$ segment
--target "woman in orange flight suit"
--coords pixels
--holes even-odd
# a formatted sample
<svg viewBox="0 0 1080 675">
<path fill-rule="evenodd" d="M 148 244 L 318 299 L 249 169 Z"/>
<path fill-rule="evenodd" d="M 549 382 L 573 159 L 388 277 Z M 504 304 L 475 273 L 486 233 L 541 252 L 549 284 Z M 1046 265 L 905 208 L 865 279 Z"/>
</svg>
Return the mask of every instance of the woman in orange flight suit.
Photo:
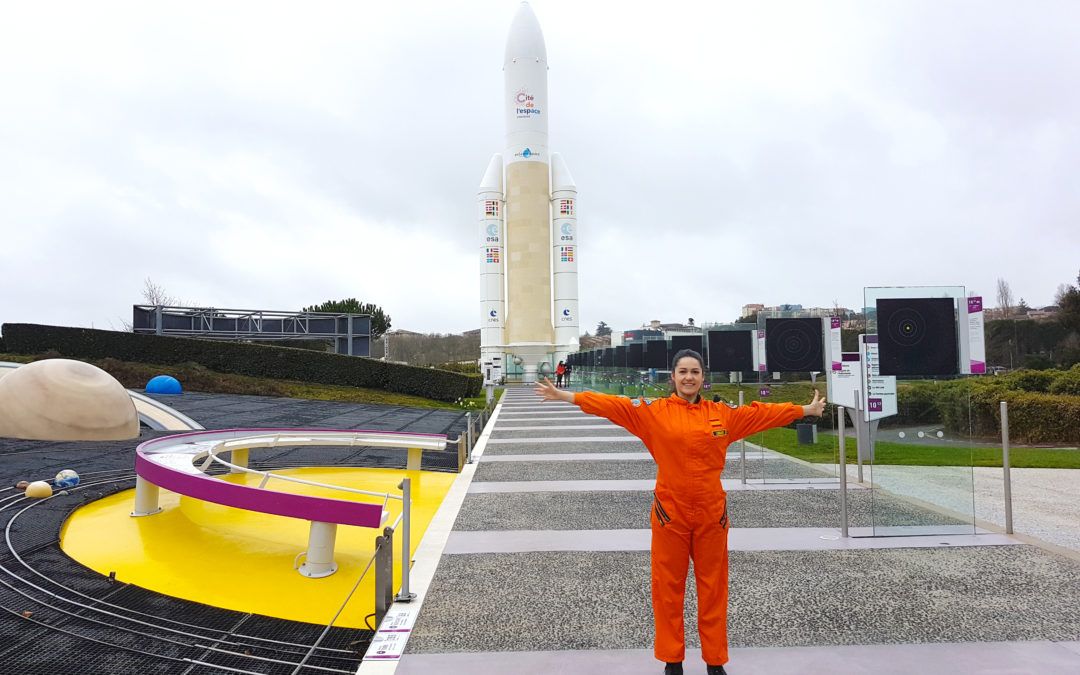
<svg viewBox="0 0 1080 675">
<path fill-rule="evenodd" d="M 699 394 L 705 377 L 702 356 L 691 350 L 682 350 L 675 355 L 672 366 L 672 395 L 665 399 L 636 399 L 586 392 L 576 394 L 555 388 L 547 379 L 534 390 L 544 400 L 571 401 L 587 413 L 604 417 L 632 432 L 642 440 L 659 466 L 651 519 L 651 581 L 655 628 L 654 656 L 666 664 L 665 675 L 681 675 L 685 649 L 683 617 L 686 578 L 690 559 L 694 561 L 698 600 L 698 620 L 702 651 L 709 675 L 724 675 L 723 664 L 727 662 L 728 551 L 727 539 L 730 526 L 721 476 L 729 443 L 769 428 L 786 425 L 804 416 L 821 416 L 825 402 L 816 392 L 810 405 L 753 403 L 735 408 L 703 399 Z"/>
</svg>

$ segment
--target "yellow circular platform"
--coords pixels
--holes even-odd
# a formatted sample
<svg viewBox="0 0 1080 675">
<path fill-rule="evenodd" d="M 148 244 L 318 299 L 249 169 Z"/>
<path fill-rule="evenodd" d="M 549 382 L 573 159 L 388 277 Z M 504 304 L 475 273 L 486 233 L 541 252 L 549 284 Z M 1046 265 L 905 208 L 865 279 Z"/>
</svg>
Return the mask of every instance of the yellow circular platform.
<svg viewBox="0 0 1080 675">
<path fill-rule="evenodd" d="M 335 550 L 336 574 L 313 580 L 294 570 L 294 557 L 308 546 L 309 521 L 245 511 L 160 491 L 161 514 L 133 518 L 134 489 L 98 500 L 75 511 L 61 530 L 61 547 L 70 557 L 105 576 L 115 571 L 117 580 L 168 595 L 227 609 L 322 625 L 330 623 L 374 553 L 375 538 L 382 533 L 374 529 L 338 525 Z M 457 474 L 434 472 L 345 468 L 301 468 L 274 472 L 336 486 L 400 494 L 396 487 L 405 476 L 412 479 L 411 543 L 414 551 Z M 334 626 L 365 628 L 364 617 L 374 612 L 374 569 L 373 565 Z M 269 486 L 281 491 L 381 503 L 383 499 L 274 480 Z M 394 534 L 395 572 L 394 593 L 400 588 L 401 525 Z M 236 473 L 223 479 L 257 486 L 262 476 Z M 391 525 L 401 512 L 401 500 L 388 501 Z"/>
</svg>

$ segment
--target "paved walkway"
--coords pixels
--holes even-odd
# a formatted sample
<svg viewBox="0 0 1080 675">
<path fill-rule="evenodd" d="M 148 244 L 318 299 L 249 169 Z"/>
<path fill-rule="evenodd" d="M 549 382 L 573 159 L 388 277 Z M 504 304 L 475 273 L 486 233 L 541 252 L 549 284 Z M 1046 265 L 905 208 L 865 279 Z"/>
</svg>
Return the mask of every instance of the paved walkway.
<svg viewBox="0 0 1080 675">
<path fill-rule="evenodd" d="M 729 451 L 725 480 L 732 523 L 729 673 L 1037 673 L 1080 672 L 1080 561 L 1013 538 L 976 529 L 971 521 L 883 491 L 853 488 L 848 494 L 852 527 L 866 528 L 881 518 L 924 536 L 841 538 L 839 530 L 839 491 L 826 470 L 769 453 L 748 453 L 747 473 L 774 478 L 741 483 L 741 458 Z M 418 601 L 394 607 L 402 630 L 376 638 L 384 657 L 404 649 L 401 659 L 365 661 L 361 674 L 396 673 L 660 673 L 663 666 L 651 657 L 652 623 L 649 590 L 648 516 L 656 470 L 639 441 L 606 421 L 587 417 L 571 404 L 540 403 L 528 388 L 510 389 L 475 449 L 476 462 L 462 473 L 416 554 L 412 578 Z M 696 596 L 689 582 L 687 602 L 687 673 L 703 672 L 696 633 Z"/>
</svg>

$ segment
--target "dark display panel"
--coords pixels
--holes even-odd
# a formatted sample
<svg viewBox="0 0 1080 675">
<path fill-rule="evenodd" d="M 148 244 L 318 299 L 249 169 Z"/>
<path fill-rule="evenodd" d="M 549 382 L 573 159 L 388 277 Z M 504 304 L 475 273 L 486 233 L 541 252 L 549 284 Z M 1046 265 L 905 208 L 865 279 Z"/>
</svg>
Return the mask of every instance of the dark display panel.
<svg viewBox="0 0 1080 675">
<path fill-rule="evenodd" d="M 696 352 L 700 355 L 703 354 L 703 335 L 681 335 L 679 336 L 672 336 L 670 340 L 670 350 L 673 359 L 674 354 L 683 349 L 690 349 Z"/>
<path fill-rule="evenodd" d="M 757 331 L 747 330 L 740 331 L 709 331 L 708 336 L 708 362 L 710 372 L 728 372 L 733 371 L 748 372 L 754 370 L 753 349 Z"/>
<path fill-rule="evenodd" d="M 627 346 L 627 356 L 626 365 L 630 368 L 644 368 L 644 343 L 632 343 Z"/>
<path fill-rule="evenodd" d="M 953 298 L 908 298 L 904 299 L 877 299 L 879 365 L 880 375 L 910 376 L 921 375 L 935 376 L 959 374 L 958 344 L 955 305 Z"/>
<path fill-rule="evenodd" d="M 627 350 L 626 346 L 615 346 L 614 363 L 614 367 L 623 368 L 627 366 Z"/>
<path fill-rule="evenodd" d="M 614 363 L 614 348 L 609 347 L 602 349 L 601 360 L 601 365 L 605 367 L 613 367 Z"/>
<path fill-rule="evenodd" d="M 668 355 L 668 344 L 666 340 L 647 340 L 645 344 L 644 367 L 665 370 L 669 368 Z"/>
<path fill-rule="evenodd" d="M 768 372 L 824 372 L 824 364 L 823 323 L 821 318 L 792 318 L 790 319 L 766 319 L 766 363 Z"/>
</svg>

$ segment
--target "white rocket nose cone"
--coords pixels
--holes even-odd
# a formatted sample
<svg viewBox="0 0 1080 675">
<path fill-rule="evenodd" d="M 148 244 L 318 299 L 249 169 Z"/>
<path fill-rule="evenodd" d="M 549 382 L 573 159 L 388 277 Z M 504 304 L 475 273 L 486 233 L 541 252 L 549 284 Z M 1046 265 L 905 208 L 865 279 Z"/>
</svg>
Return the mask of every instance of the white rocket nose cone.
<svg viewBox="0 0 1080 675">
<path fill-rule="evenodd" d="M 533 11 L 527 2 L 522 2 L 512 22 L 509 33 L 504 60 L 504 66 L 516 60 L 530 59 L 546 63 L 546 49 L 542 32 L 540 25 Z"/>
</svg>

